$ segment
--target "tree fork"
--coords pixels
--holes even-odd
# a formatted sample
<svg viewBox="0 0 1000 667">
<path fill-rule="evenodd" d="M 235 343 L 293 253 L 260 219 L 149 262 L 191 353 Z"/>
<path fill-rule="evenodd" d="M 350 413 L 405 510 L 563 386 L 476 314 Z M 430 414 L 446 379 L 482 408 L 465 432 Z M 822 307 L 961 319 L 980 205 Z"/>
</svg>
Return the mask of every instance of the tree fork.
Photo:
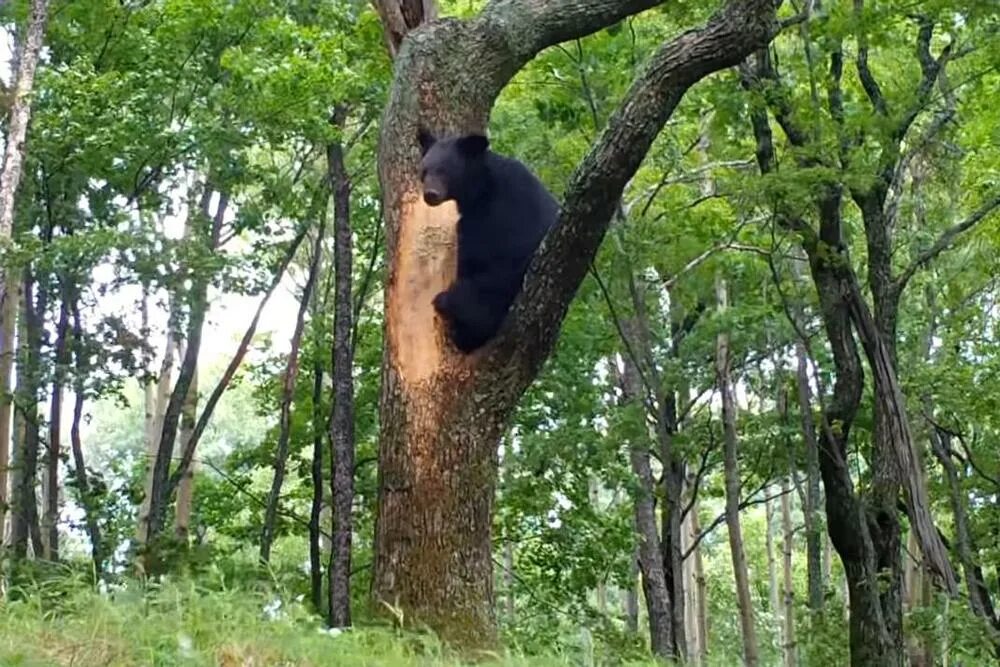
<svg viewBox="0 0 1000 667">
<path fill-rule="evenodd" d="M 419 123 L 438 133 L 483 132 L 493 103 L 506 83 L 543 48 L 596 31 L 659 3 L 649 0 L 564 0 L 492 0 L 478 17 L 467 21 L 445 19 L 422 25 L 403 39 L 396 60 L 395 79 L 382 125 L 379 158 L 390 266 L 385 294 L 386 314 L 380 407 L 379 483 L 373 591 L 375 603 L 401 609 L 402 618 L 428 624 L 448 639 L 472 647 L 495 643 L 490 532 L 499 440 L 520 396 L 531 383 L 554 346 L 563 317 L 605 233 L 616 201 L 687 89 L 706 75 L 733 65 L 768 42 L 778 28 L 770 0 L 735 0 L 700 29 L 683 33 L 655 54 L 570 182 L 560 218 L 533 261 L 525 285 L 496 341 L 470 356 L 461 356 L 447 342 L 430 303 L 455 274 L 455 209 L 451 204 L 429 209 L 419 194 L 417 132 Z"/>
</svg>

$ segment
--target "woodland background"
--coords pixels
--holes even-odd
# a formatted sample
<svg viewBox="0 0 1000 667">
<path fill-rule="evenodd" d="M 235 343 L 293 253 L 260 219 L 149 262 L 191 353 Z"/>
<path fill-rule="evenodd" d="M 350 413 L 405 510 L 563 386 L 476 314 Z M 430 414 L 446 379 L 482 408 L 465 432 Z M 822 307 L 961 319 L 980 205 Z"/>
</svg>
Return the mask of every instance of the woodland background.
<svg viewBox="0 0 1000 667">
<path fill-rule="evenodd" d="M 1000 334 L 1000 112 L 1000 18 L 992 1 L 808 0 L 808 4 L 657 2 L 380 1 L 35 0 L 2 4 L 4 165 L 0 186 L 0 528 L 3 536 L 0 659 L 5 664 L 446 664 L 484 648 L 504 664 L 635 664 L 667 659 L 702 665 L 988 665 L 1000 657 Z M 393 479 L 424 464 L 411 450 L 393 448 L 397 404 L 436 399 L 392 394 L 407 381 L 406 352 L 385 331 L 421 323 L 395 309 L 388 277 L 408 251 L 401 197 L 416 149 L 415 116 L 450 131 L 488 129 L 494 150 L 526 161 L 565 205 L 559 232 L 543 252 L 495 356 L 464 365 L 441 343 L 440 379 L 463 369 L 506 392 L 481 432 L 467 413 L 436 424 L 486 476 L 464 476 L 441 496 L 486 498 L 471 515 L 412 504 L 389 513 Z M 393 548 L 390 521 L 447 547 L 468 532 L 460 520 L 475 523 L 486 558 L 447 569 Z M 461 50 L 467 36 L 483 49 L 530 49 L 499 78 L 498 99 L 447 97 L 489 79 Z M 475 30 L 501 20 L 525 38 L 498 47 Z M 743 43 L 720 27 L 757 16 Z M 683 73 L 699 57 L 710 63 L 693 75 Z"/>
</svg>

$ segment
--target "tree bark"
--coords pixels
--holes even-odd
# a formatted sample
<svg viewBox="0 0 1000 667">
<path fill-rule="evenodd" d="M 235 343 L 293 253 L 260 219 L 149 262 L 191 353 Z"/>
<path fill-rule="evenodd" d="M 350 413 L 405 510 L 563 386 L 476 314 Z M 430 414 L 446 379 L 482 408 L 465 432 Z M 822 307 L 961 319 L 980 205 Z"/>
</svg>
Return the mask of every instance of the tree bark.
<svg viewBox="0 0 1000 667">
<path fill-rule="evenodd" d="M 9 112 L 3 162 L 0 172 L 0 249 L 4 249 L 12 242 L 16 195 L 21 178 L 22 167 L 25 157 L 25 140 L 31 112 L 30 96 L 44 35 L 48 8 L 48 0 L 32 0 L 27 35 L 16 57 L 13 98 Z M 11 375 L 14 359 L 14 343 L 19 297 L 19 276 L 15 267 L 7 267 L 0 275 L 0 542 L 5 534 L 8 499 L 8 467 L 10 456 L 11 425 L 13 398 L 11 390 Z"/>
<path fill-rule="evenodd" d="M 721 395 L 724 448 L 724 470 L 727 526 L 736 588 L 737 604 L 739 610 L 744 662 L 748 667 L 754 667 L 759 663 L 758 646 L 750 588 L 739 513 L 741 487 L 738 458 L 738 442 L 736 428 L 736 407 L 731 378 L 731 364 L 728 334 L 720 331 L 717 338 L 716 371 L 718 388 Z M 724 279 L 716 277 L 716 296 L 720 314 L 724 314 L 728 308 L 728 292 Z"/>
<path fill-rule="evenodd" d="M 334 298 L 333 384 L 334 390 L 331 426 L 331 491 L 333 527 L 329 582 L 329 626 L 344 627 L 351 625 L 350 592 L 350 578 L 353 525 L 355 439 L 354 388 L 353 377 L 354 363 L 352 295 L 353 289 L 353 252 L 350 201 L 352 186 L 346 167 L 343 144 L 338 141 L 327 146 L 328 176 L 334 204 L 334 267 L 335 275 Z M 343 130 L 347 116 L 347 107 L 339 107 L 333 114 L 332 123 Z"/>
<path fill-rule="evenodd" d="M 585 275 L 623 189 L 686 90 L 704 76 L 730 66 L 769 40 L 775 29 L 773 4 L 764 0 L 735 1 L 701 29 L 686 33 L 662 47 L 650 62 L 569 184 L 559 221 L 546 238 L 497 340 L 470 356 L 460 355 L 447 344 L 430 302 L 449 283 L 455 273 L 454 206 L 427 207 L 419 195 L 417 123 L 441 134 L 483 131 L 494 100 L 511 77 L 545 47 L 593 32 L 658 3 L 648 0 L 555 2 L 494 0 L 476 17 L 468 21 L 440 20 L 408 33 L 396 57 L 395 80 L 383 121 L 379 153 L 379 169 L 387 226 L 389 273 L 386 288 L 386 324 L 380 412 L 379 491 L 373 593 L 377 601 L 403 608 L 403 618 L 429 624 L 448 640 L 477 647 L 496 643 L 490 532 L 499 440 L 519 399 L 551 352 L 568 305 Z"/>
</svg>

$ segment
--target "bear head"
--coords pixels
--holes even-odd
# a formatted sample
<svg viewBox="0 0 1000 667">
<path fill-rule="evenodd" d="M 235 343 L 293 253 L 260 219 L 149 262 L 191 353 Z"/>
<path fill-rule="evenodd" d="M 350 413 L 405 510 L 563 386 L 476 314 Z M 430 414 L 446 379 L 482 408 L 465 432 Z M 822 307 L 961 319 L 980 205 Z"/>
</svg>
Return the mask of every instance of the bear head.
<svg viewBox="0 0 1000 667">
<path fill-rule="evenodd" d="M 481 191 L 484 183 L 486 160 L 489 142 L 485 136 L 477 134 L 443 138 L 437 138 L 426 129 L 420 128 L 418 138 L 421 150 L 421 178 L 424 202 L 430 206 L 437 206 L 448 200 L 454 200 L 460 204 L 468 200 Z"/>
</svg>

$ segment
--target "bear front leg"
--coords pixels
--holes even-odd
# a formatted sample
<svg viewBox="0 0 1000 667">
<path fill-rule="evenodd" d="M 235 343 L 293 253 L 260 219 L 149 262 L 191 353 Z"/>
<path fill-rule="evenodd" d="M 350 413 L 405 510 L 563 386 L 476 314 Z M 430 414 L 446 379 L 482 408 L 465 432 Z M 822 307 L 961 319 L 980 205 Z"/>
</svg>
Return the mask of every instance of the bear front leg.
<svg viewBox="0 0 1000 667">
<path fill-rule="evenodd" d="M 432 302 L 437 311 L 448 324 L 450 337 L 454 345 L 461 351 L 467 353 L 479 348 L 489 340 L 495 332 L 492 314 L 483 296 L 472 282 L 467 280 L 458 280 L 448 289 L 438 294 Z"/>
</svg>

